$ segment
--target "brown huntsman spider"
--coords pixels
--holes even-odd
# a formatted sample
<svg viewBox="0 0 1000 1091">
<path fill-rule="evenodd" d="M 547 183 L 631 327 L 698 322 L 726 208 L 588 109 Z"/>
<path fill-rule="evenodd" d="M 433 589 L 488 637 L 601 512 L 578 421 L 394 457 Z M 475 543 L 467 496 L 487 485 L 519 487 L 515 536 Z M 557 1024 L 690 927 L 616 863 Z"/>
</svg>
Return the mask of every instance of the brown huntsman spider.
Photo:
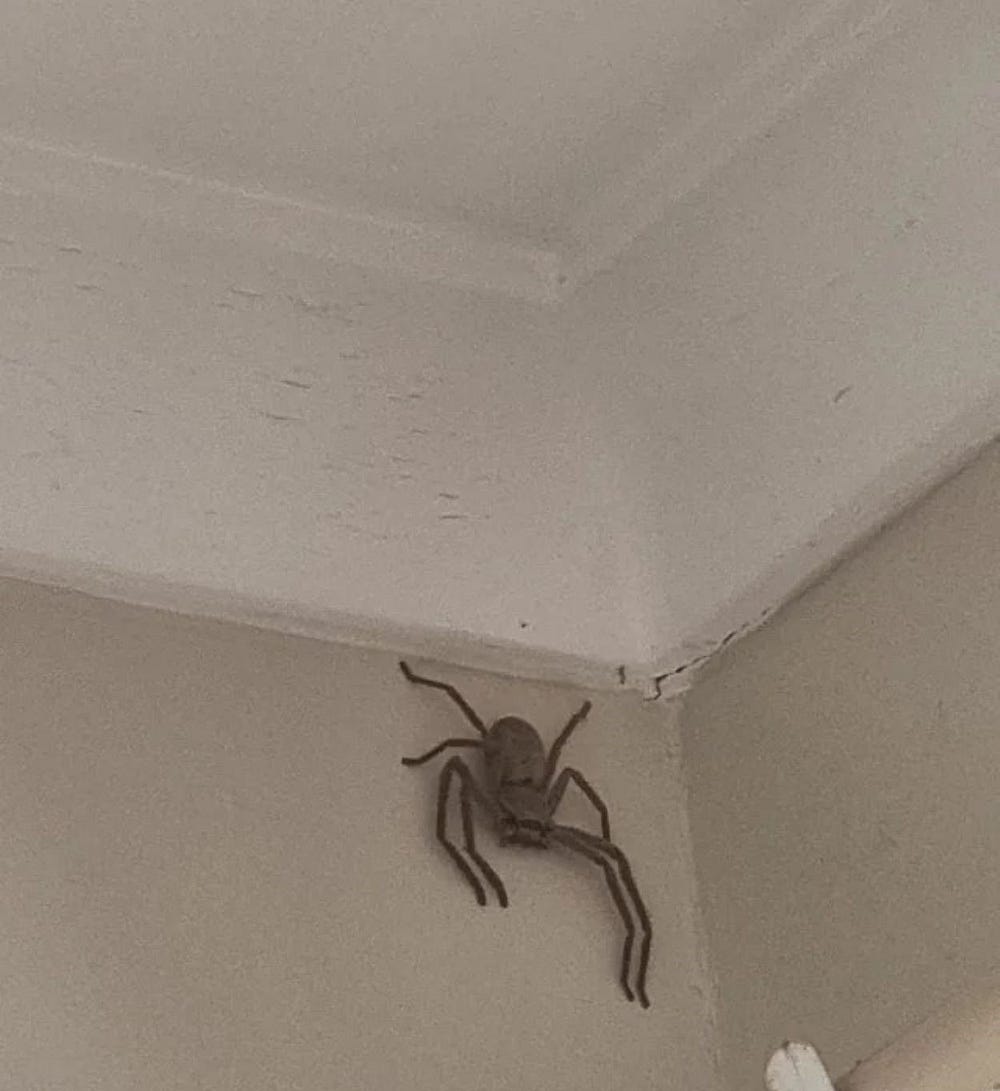
<svg viewBox="0 0 1000 1091">
<path fill-rule="evenodd" d="M 577 725 L 586 717 L 592 705 L 586 700 L 565 726 L 547 753 L 534 726 L 512 715 L 498 719 L 489 728 L 454 686 L 415 674 L 404 661 L 399 664 L 408 681 L 442 690 L 452 699 L 479 734 L 480 738 L 450 737 L 419 757 L 401 759 L 405 766 L 421 765 L 451 747 L 477 748 L 483 752 L 483 784 L 478 781 L 467 764 L 455 755 L 443 765 L 439 780 L 436 832 L 438 839 L 470 885 L 480 906 L 488 902 L 481 879 L 447 834 L 447 812 L 452 785 L 457 779 L 465 850 L 494 891 L 502 908 L 509 905 L 503 881 L 476 848 L 472 804 L 476 803 L 494 822 L 501 844 L 548 849 L 553 843 L 578 853 L 602 869 L 613 900 L 623 920 L 626 930 L 619 981 L 627 998 L 647 1007 L 646 979 L 652 934 L 651 923 L 625 854 L 611 840 L 608 809 L 598 794 L 581 773 L 568 766 L 555 776 L 560 753 Z M 554 815 L 571 780 L 577 784 L 600 815 L 601 836 L 554 821 Z M 625 895 L 627 891 L 642 931 L 634 993 L 629 981 L 636 926 Z"/>
</svg>

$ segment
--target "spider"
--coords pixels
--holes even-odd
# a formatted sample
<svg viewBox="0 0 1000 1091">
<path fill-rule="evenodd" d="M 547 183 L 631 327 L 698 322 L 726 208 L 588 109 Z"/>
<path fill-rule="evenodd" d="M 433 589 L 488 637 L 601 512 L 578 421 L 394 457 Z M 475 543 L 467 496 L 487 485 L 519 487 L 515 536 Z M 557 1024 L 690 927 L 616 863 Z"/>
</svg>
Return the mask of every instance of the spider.
<svg viewBox="0 0 1000 1091">
<path fill-rule="evenodd" d="M 447 834 L 447 809 L 453 781 L 460 781 L 460 807 L 465 849 L 494 891 L 501 907 L 508 907 L 508 897 L 502 880 L 476 848 L 472 806 L 474 801 L 493 820 L 502 846 L 513 845 L 547 849 L 554 843 L 578 853 L 602 869 L 613 900 L 626 927 L 619 980 L 626 997 L 648 1007 L 646 980 L 652 935 L 651 923 L 625 854 L 611 840 L 609 814 L 603 800 L 580 772 L 567 766 L 555 777 L 560 754 L 573 731 L 589 712 L 592 704 L 587 700 L 569 720 L 547 753 L 534 726 L 512 715 L 498 719 L 488 728 L 455 686 L 415 674 L 404 660 L 400 662 L 402 673 L 412 683 L 442 690 L 451 698 L 482 737 L 450 737 L 419 757 L 401 759 L 405 766 L 419 766 L 451 747 L 478 748 L 483 752 L 485 777 L 481 785 L 463 759 L 454 755 L 443 766 L 439 779 L 436 836 L 466 879 L 482 907 L 488 900 L 480 878 Z M 577 784 L 600 815 L 601 836 L 554 821 L 554 815 L 571 780 Z M 623 888 L 631 898 L 642 933 L 634 993 L 629 981 L 636 927 Z"/>
</svg>

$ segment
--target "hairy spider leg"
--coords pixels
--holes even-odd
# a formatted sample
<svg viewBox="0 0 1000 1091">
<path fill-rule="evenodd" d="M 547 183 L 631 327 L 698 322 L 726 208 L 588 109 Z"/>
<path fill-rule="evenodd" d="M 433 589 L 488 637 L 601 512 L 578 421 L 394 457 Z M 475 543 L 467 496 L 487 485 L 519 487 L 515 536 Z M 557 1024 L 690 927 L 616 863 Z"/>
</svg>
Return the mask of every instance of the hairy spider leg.
<svg viewBox="0 0 1000 1091">
<path fill-rule="evenodd" d="M 556 769 L 562 749 L 577 726 L 588 714 L 592 706 L 590 700 L 584 702 L 580 709 L 571 717 L 553 744 L 547 756 L 543 784 L 546 787 L 551 781 Z"/>
<path fill-rule="evenodd" d="M 633 1001 L 635 997 L 629 983 L 629 973 L 635 933 L 635 926 L 615 872 L 610 862 L 598 851 L 590 847 L 583 841 L 573 836 L 569 829 L 557 827 L 551 835 L 555 840 L 579 853 L 602 868 L 610 892 L 626 928 L 626 934 L 622 954 L 620 977 L 621 986 L 628 1000 Z"/>
<path fill-rule="evenodd" d="M 418 766 L 436 756 L 448 747 L 468 747 L 481 748 L 482 744 L 480 740 L 460 738 L 451 738 L 442 742 L 424 754 L 414 758 L 405 757 L 401 759 L 402 763 L 407 766 Z"/>
<path fill-rule="evenodd" d="M 612 842 L 575 827 L 558 825 L 553 829 L 569 832 L 579 838 L 590 847 L 611 857 L 617 865 L 622 883 L 632 899 L 643 932 L 636 983 L 636 992 L 643 1007 L 649 1007 L 649 1002 L 645 988 L 652 937 L 652 926 L 647 910 L 636 885 L 629 862 L 624 852 Z"/>
<path fill-rule="evenodd" d="M 497 895 L 500 906 L 506 908 L 508 904 L 508 897 L 503 882 L 493 868 L 476 849 L 474 827 L 471 803 L 474 799 L 482 806 L 488 809 L 488 802 L 468 769 L 459 759 L 455 759 L 459 767 L 458 772 L 462 779 L 460 802 L 466 848 L 470 856 L 478 865 Z"/>
<path fill-rule="evenodd" d="M 460 762 L 459 758 L 452 758 L 445 766 L 440 775 L 439 784 L 436 831 L 437 838 L 452 858 L 473 889 L 479 906 L 486 906 L 486 896 L 481 882 L 458 849 L 449 839 L 447 833 L 447 807 L 450 783 L 453 773 L 452 762 Z"/>
<path fill-rule="evenodd" d="M 402 672 L 409 681 L 415 684 L 424 685 L 441 690 L 448 694 L 463 712 L 466 717 L 482 735 L 486 735 L 486 725 L 471 706 L 456 688 L 449 684 L 434 680 L 415 674 L 405 661 L 400 661 L 399 665 Z"/>
<path fill-rule="evenodd" d="M 462 782 L 460 801 L 466 848 L 470 855 L 480 867 L 496 893 L 501 905 L 506 907 L 508 903 L 506 891 L 499 877 L 477 851 L 475 846 L 471 804 L 473 797 L 489 810 L 489 802 L 476 783 L 470 770 L 461 759 L 456 756 L 447 761 L 440 774 L 436 830 L 438 839 L 452 858 L 473 889 L 478 903 L 484 907 L 487 901 L 485 891 L 479 879 L 459 850 L 447 836 L 447 807 L 452 779 L 457 776 Z"/>
<path fill-rule="evenodd" d="M 611 840 L 609 812 L 606 805 L 598 793 L 584 776 L 577 770 L 567 766 L 560 773 L 550 791 L 548 797 L 549 814 L 554 814 L 561 802 L 570 781 L 575 782 L 580 788 L 597 811 L 601 820 L 602 838 L 607 841 Z"/>
</svg>

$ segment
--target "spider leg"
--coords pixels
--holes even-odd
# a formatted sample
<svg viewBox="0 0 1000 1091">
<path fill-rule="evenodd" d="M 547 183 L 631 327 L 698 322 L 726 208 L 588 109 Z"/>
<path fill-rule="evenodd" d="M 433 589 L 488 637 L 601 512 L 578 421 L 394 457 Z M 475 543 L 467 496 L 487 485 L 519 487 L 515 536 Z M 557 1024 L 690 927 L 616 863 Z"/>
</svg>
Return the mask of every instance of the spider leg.
<svg viewBox="0 0 1000 1091">
<path fill-rule="evenodd" d="M 401 759 L 402 763 L 407 766 L 414 766 L 422 764 L 436 756 L 448 747 L 481 747 L 482 743 L 478 740 L 461 738 L 451 738 L 442 742 L 421 756 L 414 758 L 405 757 Z"/>
<path fill-rule="evenodd" d="M 454 756 L 443 767 L 439 780 L 436 832 L 437 838 L 454 861 L 472 888 L 480 906 L 486 906 L 486 895 L 481 882 L 456 846 L 449 840 L 447 832 L 447 807 L 451 780 L 459 768 L 466 768 L 460 758 Z"/>
<path fill-rule="evenodd" d="M 578 770 L 566 766 L 560 773 L 550 791 L 548 797 L 549 813 L 554 814 L 561 801 L 570 781 L 574 781 L 587 797 L 599 814 L 601 821 L 602 838 L 607 841 L 611 840 L 609 815 L 606 805 L 596 790 Z"/>
<path fill-rule="evenodd" d="M 552 837 L 600 866 L 604 872 L 606 881 L 612 897 L 626 927 L 626 937 L 624 942 L 621 963 L 620 982 L 627 999 L 632 1002 L 635 997 L 629 983 L 629 973 L 635 933 L 635 927 L 616 874 L 610 862 L 596 849 L 590 847 L 580 839 L 574 836 L 567 828 L 557 827 L 552 833 Z"/>
<path fill-rule="evenodd" d="M 424 685 L 441 690 L 448 694 L 459 707 L 466 717 L 481 734 L 486 734 L 486 727 L 482 720 L 471 706 L 455 687 L 449 684 L 434 680 L 415 674 L 405 661 L 400 661 L 399 665 L 402 672 L 409 681 L 415 684 Z"/>
<path fill-rule="evenodd" d="M 459 757 L 453 757 L 444 765 L 439 784 L 439 795 L 437 825 L 438 838 L 455 861 L 472 886 L 480 905 L 486 905 L 485 892 L 479 880 L 459 851 L 447 837 L 447 805 L 452 778 L 456 776 L 461 780 L 460 804 L 466 850 L 479 867 L 494 890 L 502 907 L 508 907 L 508 898 L 503 882 L 492 867 L 477 850 L 471 803 L 476 800 L 489 814 L 493 809 L 488 798 L 479 786 L 468 767 Z"/>
<path fill-rule="evenodd" d="M 562 749 L 575 729 L 587 716 L 591 708 L 591 703 L 588 699 L 569 720 L 553 744 L 547 756 L 544 777 L 544 784 L 548 785 L 554 775 Z"/>
<path fill-rule="evenodd" d="M 487 806 L 485 798 L 479 789 L 467 767 L 462 762 L 455 766 L 462 780 L 460 799 L 462 818 L 466 849 L 470 856 L 478 865 L 495 892 L 500 905 L 505 908 L 508 906 L 508 898 L 503 882 L 488 862 L 481 856 L 476 847 L 471 803 L 474 798 L 483 805 Z"/>
<path fill-rule="evenodd" d="M 643 932 L 636 983 L 636 992 L 644 1008 L 650 1005 L 645 989 L 652 937 L 652 927 L 648 912 L 639 892 L 628 860 L 624 852 L 611 841 L 571 826 L 555 826 L 556 830 L 568 831 L 583 841 L 590 847 L 611 857 L 617 865 L 622 883 L 632 899 Z"/>
</svg>

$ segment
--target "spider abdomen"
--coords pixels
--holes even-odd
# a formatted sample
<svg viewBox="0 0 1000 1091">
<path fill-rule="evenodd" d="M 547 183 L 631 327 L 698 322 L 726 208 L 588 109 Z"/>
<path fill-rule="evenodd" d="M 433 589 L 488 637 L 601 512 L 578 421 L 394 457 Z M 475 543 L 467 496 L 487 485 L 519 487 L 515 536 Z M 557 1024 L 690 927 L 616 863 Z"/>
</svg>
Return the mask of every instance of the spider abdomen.
<svg viewBox="0 0 1000 1091">
<path fill-rule="evenodd" d="M 517 717 L 505 717 L 495 721 L 486 734 L 483 746 L 487 778 L 493 791 L 498 792 L 502 785 L 519 785 L 541 787 L 545 779 L 546 753 L 542 740 L 532 725 Z"/>
<path fill-rule="evenodd" d="M 505 717 L 495 722 L 485 736 L 484 749 L 487 782 L 497 808 L 501 843 L 546 847 L 551 821 L 546 781 L 546 750 L 533 725 L 516 717 Z"/>
</svg>

